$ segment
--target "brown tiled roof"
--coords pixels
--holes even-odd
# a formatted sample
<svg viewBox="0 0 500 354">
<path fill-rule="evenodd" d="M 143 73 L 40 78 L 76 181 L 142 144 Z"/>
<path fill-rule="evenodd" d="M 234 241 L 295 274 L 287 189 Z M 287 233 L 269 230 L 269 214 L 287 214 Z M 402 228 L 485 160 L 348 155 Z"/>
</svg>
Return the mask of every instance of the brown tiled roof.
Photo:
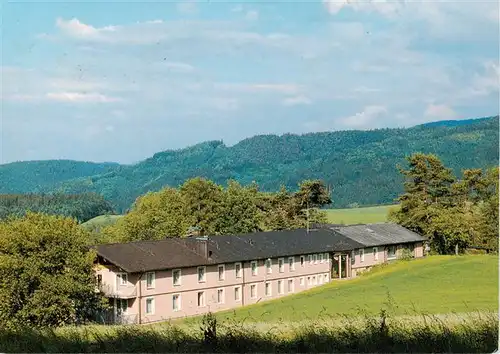
<svg viewBox="0 0 500 354">
<path fill-rule="evenodd" d="M 100 245 L 94 246 L 99 256 L 130 273 L 213 264 L 271 258 L 313 253 L 341 251 L 347 251 L 362 247 L 363 245 L 329 228 L 321 228 L 308 231 L 304 229 L 264 232 L 237 235 L 219 236 L 209 237 L 204 241 L 194 237 L 184 238 L 168 238 L 157 241 L 143 241 Z M 206 244 L 206 250 L 202 247 Z"/>
</svg>

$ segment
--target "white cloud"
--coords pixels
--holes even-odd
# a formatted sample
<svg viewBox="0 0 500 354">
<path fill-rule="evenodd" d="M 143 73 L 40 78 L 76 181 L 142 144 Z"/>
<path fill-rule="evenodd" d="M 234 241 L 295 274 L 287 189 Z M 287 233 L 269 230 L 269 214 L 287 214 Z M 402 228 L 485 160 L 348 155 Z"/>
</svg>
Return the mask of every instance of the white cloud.
<svg viewBox="0 0 500 354">
<path fill-rule="evenodd" d="M 56 22 L 56 26 L 62 31 L 66 34 L 73 37 L 84 39 L 92 39 L 96 40 L 103 39 L 103 35 L 107 33 L 114 32 L 118 29 L 114 26 L 109 26 L 98 28 L 82 23 L 78 19 L 74 18 L 70 20 L 65 20 L 57 17 Z"/>
<path fill-rule="evenodd" d="M 184 73 L 186 73 L 192 72 L 196 69 L 191 65 L 186 63 L 178 62 L 164 62 L 162 65 L 168 69 L 172 71 Z"/>
<path fill-rule="evenodd" d="M 49 92 L 44 96 L 49 100 L 57 101 L 61 102 L 82 103 L 105 103 L 118 102 L 122 100 L 120 98 L 107 96 L 99 93 L 91 93 L 69 92 Z"/>
<path fill-rule="evenodd" d="M 254 10 L 251 10 L 246 13 L 245 18 L 246 20 L 253 21 L 258 20 L 259 16 L 259 14 L 258 12 Z"/>
<path fill-rule="evenodd" d="M 110 88 L 109 84 L 98 80 L 92 79 L 83 78 L 79 79 L 74 79 L 67 77 L 56 77 L 54 78 L 50 78 L 47 83 L 50 88 L 55 89 L 59 91 L 93 91 L 101 89 L 106 89 Z"/>
<path fill-rule="evenodd" d="M 308 97 L 301 95 L 292 97 L 285 98 L 282 102 L 282 104 L 286 106 L 305 105 L 310 105 L 312 102 Z"/>
<path fill-rule="evenodd" d="M 189 1 L 185 0 L 187 1 L 182 1 L 177 4 L 177 8 L 180 13 L 187 14 L 193 14 L 197 12 L 198 10 L 196 3 L 192 1 Z"/>
<path fill-rule="evenodd" d="M 216 83 L 212 86 L 216 89 L 235 91 L 248 92 L 274 92 L 284 94 L 293 94 L 298 92 L 301 88 L 301 86 L 294 84 L 277 84 L 255 83 L 251 84 L 235 83 Z"/>
<path fill-rule="evenodd" d="M 455 111 L 450 107 L 444 104 L 431 104 L 429 105 L 428 105 L 424 113 L 425 117 L 432 119 L 439 120 L 446 120 L 453 119 L 457 118 L 457 115 Z"/>
<path fill-rule="evenodd" d="M 470 91 L 470 95 L 486 95 L 492 93 L 498 92 L 500 85 L 500 68 L 498 62 L 491 61 L 484 64 L 485 71 L 483 75 L 476 74 L 473 79 L 472 84 L 472 88 Z"/>
<path fill-rule="evenodd" d="M 373 127 L 379 125 L 377 121 L 383 114 L 387 113 L 387 110 L 385 106 L 377 105 L 370 105 L 372 106 L 367 106 L 360 112 L 352 116 L 341 118 L 339 121 L 343 127 L 353 129 L 365 129 Z"/>
<path fill-rule="evenodd" d="M 58 18 L 56 22 L 57 26 L 66 37 L 81 41 L 114 44 L 145 45 L 169 41 L 188 41 L 194 39 L 198 39 L 204 42 L 215 41 L 225 44 L 257 44 L 277 47 L 286 45 L 290 48 L 295 48 L 297 42 L 290 42 L 291 36 L 281 33 L 271 33 L 265 34 L 244 30 L 244 24 L 237 21 L 163 21 L 159 20 L 139 22 L 134 24 L 122 26 L 110 26 L 99 28 L 86 24 L 75 18 L 69 21 Z"/>
<path fill-rule="evenodd" d="M 398 13 L 402 6 L 401 1 L 393 0 L 385 1 L 387 0 L 323 0 L 328 12 L 333 15 L 337 14 L 344 8 L 350 8 L 355 11 L 366 12 L 377 12 L 383 15 L 388 17 L 392 17 Z"/>
</svg>

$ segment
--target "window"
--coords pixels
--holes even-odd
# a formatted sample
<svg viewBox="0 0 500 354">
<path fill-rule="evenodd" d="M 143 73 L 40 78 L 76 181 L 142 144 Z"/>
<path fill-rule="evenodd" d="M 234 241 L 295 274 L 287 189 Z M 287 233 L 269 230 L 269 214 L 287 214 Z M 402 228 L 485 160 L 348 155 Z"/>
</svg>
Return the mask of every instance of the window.
<svg viewBox="0 0 500 354">
<path fill-rule="evenodd" d="M 252 276 L 256 276 L 258 273 L 258 266 L 257 261 L 252 261 L 251 264 L 251 272 Z"/>
<path fill-rule="evenodd" d="M 318 260 L 317 261 L 317 256 L 315 253 L 313 256 L 313 263 L 316 264 L 317 264 Z"/>
<path fill-rule="evenodd" d="M 204 307 L 205 305 L 205 293 L 203 292 L 198 292 L 197 296 L 198 306 L 199 307 Z"/>
<path fill-rule="evenodd" d="M 282 273 L 284 272 L 284 258 L 279 258 L 278 260 L 279 272 Z"/>
<path fill-rule="evenodd" d="M 283 294 L 284 290 L 283 289 L 283 282 L 282 280 L 278 280 L 278 294 Z"/>
<path fill-rule="evenodd" d="M 312 255 L 308 255 L 308 260 L 311 265 L 313 262 L 313 260 Z"/>
<path fill-rule="evenodd" d="M 146 287 L 149 289 L 151 289 L 155 287 L 155 273 L 153 272 L 148 272 L 146 275 Z"/>
<path fill-rule="evenodd" d="M 304 267 L 305 261 L 305 256 L 300 256 L 300 263 L 301 267 Z"/>
<path fill-rule="evenodd" d="M 179 311 L 181 308 L 181 299 L 179 294 L 176 294 L 172 296 L 172 307 L 173 311 Z"/>
<path fill-rule="evenodd" d="M 217 303 L 222 304 L 224 303 L 224 289 L 218 289 L 217 294 Z"/>
<path fill-rule="evenodd" d="M 265 285 L 265 295 L 267 296 L 271 296 L 272 294 L 271 284 L 270 282 L 266 282 Z"/>
<path fill-rule="evenodd" d="M 359 252 L 360 258 L 360 262 L 364 262 L 364 249 L 360 249 Z"/>
<path fill-rule="evenodd" d="M 327 283 L 329 281 L 329 277 L 328 274 L 324 274 L 324 283 Z"/>
<path fill-rule="evenodd" d="M 373 256 L 374 260 L 378 260 L 378 249 L 379 248 L 375 247 L 373 249 Z"/>
<path fill-rule="evenodd" d="M 294 281 L 293 279 L 289 279 L 288 282 L 288 287 L 287 289 L 289 293 L 293 292 L 294 290 Z"/>
<path fill-rule="evenodd" d="M 102 286 L 102 274 L 97 274 L 97 286 L 100 287 Z"/>
<path fill-rule="evenodd" d="M 220 281 L 224 280 L 225 276 L 225 266 L 223 265 L 218 265 L 218 280 Z"/>
<path fill-rule="evenodd" d="M 179 269 L 175 269 L 177 270 L 173 270 L 172 274 L 173 284 L 175 286 L 177 286 L 181 284 L 181 270 Z"/>
<path fill-rule="evenodd" d="M 289 271 L 294 271 L 295 269 L 295 259 L 292 255 L 292 257 L 289 257 L 288 260 L 289 267 Z"/>
<path fill-rule="evenodd" d="M 154 314 L 154 298 L 151 297 L 146 299 L 146 314 Z"/>
<path fill-rule="evenodd" d="M 317 285 L 317 280 L 316 276 L 313 276 L 313 285 Z"/>
<path fill-rule="evenodd" d="M 320 263 L 324 263 L 323 255 L 321 252 L 319 255 L 319 259 Z"/>
<path fill-rule="evenodd" d="M 254 299 L 257 297 L 257 286 L 256 284 L 252 284 L 250 287 L 250 296 L 253 300 Z"/>
<path fill-rule="evenodd" d="M 307 279 L 308 285 L 311 286 L 312 285 L 312 281 L 310 276 L 308 276 Z"/>
<path fill-rule="evenodd" d="M 324 256 L 325 263 L 326 261 L 328 263 L 330 261 L 329 256 L 329 254 L 327 253 L 325 253 Z"/>
<path fill-rule="evenodd" d="M 396 247 L 394 246 L 390 246 L 388 249 L 388 253 L 387 257 L 388 259 L 392 259 L 396 258 Z"/>
<path fill-rule="evenodd" d="M 271 259 L 267 259 L 266 262 L 266 266 L 267 274 L 271 274 L 272 272 L 272 263 Z"/>
<path fill-rule="evenodd" d="M 236 301 L 240 301 L 241 299 L 241 287 L 235 287 L 234 290 L 234 300 Z"/>
<path fill-rule="evenodd" d="M 128 300 L 126 299 L 117 299 L 117 310 L 118 314 L 126 314 L 128 309 Z"/>
<path fill-rule="evenodd" d="M 301 277 L 299 281 L 300 286 L 304 286 L 305 281 L 304 277 Z"/>
<path fill-rule="evenodd" d="M 355 264 L 355 254 L 354 250 L 352 251 L 351 252 L 351 263 L 352 265 Z"/>
<path fill-rule="evenodd" d="M 241 278 L 242 276 L 242 270 L 241 272 L 242 265 L 239 261 L 238 263 L 235 263 L 235 274 L 236 278 Z"/>
<path fill-rule="evenodd" d="M 198 267 L 198 282 L 205 282 L 206 267 L 205 266 L 202 266 Z"/>
<path fill-rule="evenodd" d="M 318 277 L 318 283 L 321 284 L 323 283 L 323 278 L 320 274 Z"/>
<path fill-rule="evenodd" d="M 128 283 L 128 277 L 127 273 L 117 273 L 117 278 L 119 286 L 120 285 L 127 285 Z"/>
</svg>

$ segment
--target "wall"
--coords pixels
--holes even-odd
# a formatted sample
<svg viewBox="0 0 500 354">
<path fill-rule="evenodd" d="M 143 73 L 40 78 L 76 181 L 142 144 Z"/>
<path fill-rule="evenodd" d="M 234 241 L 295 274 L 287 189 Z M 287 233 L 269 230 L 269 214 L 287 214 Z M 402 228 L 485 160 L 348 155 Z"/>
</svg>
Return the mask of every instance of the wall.
<svg viewBox="0 0 500 354">
<path fill-rule="evenodd" d="M 378 264 L 397 259 L 402 256 L 404 248 L 409 248 L 412 244 L 414 248 L 413 254 L 415 258 L 419 258 L 424 256 L 423 251 L 423 244 L 419 242 L 411 244 L 405 244 L 395 245 L 396 249 L 396 257 L 388 260 L 388 246 L 384 246 L 370 247 L 364 248 L 364 260 L 365 261 L 361 262 L 360 250 L 356 249 L 354 252 L 354 261 L 351 265 L 352 273 L 350 274 L 354 277 L 365 271 Z M 375 253 L 374 255 L 373 251 L 374 247 L 377 249 Z M 375 254 L 378 256 L 376 258 Z M 352 258 L 352 252 L 351 255 Z"/>
<path fill-rule="evenodd" d="M 284 257 L 284 265 L 281 273 L 278 264 L 278 258 L 272 258 L 271 274 L 266 272 L 265 260 L 257 260 L 257 275 L 252 275 L 251 261 L 242 263 L 241 277 L 236 278 L 235 263 L 224 264 L 224 279 L 219 281 L 218 272 L 218 265 L 206 266 L 205 281 L 198 282 L 198 267 L 185 268 L 181 269 L 181 284 L 174 286 L 172 276 L 174 270 L 156 271 L 155 275 L 154 288 L 147 289 L 146 284 L 146 273 L 141 277 L 140 284 L 142 323 L 164 321 L 168 319 L 202 314 L 210 311 L 214 312 L 273 299 L 320 285 L 330 280 L 331 264 L 330 257 L 327 253 L 323 253 L 323 261 L 316 254 L 316 262 L 310 263 L 308 259 L 308 255 L 304 255 L 304 265 L 300 265 L 300 256 L 294 256 L 294 268 L 290 269 L 288 257 Z M 127 314 L 139 314 L 139 300 L 130 299 Z M 148 298 L 154 298 L 154 313 L 146 314 L 146 302 Z M 179 294 L 181 306 L 177 312 L 173 310 L 173 294 Z M 198 295 L 200 291 L 204 291 L 204 306 L 198 306 Z M 222 303 L 218 303 L 217 295 L 220 288 L 224 294 L 224 299 Z M 270 283 L 271 295 L 266 297 L 265 290 L 266 281 Z M 235 287 L 240 287 L 240 300 L 235 300 Z M 108 274 L 102 281 L 115 281 L 114 275 Z M 278 293 L 278 283 L 281 279 L 283 293 Z M 251 296 L 251 285 L 256 285 L 255 296 Z M 138 275 L 131 274 L 128 279 L 137 280 Z M 289 292 L 288 285 L 290 279 L 293 285 Z M 107 273 L 113 273 L 112 269 L 108 268 Z M 316 284 L 312 283 L 315 276 Z M 311 284 L 307 282 L 309 276 Z M 303 284 L 299 281 L 303 277 Z"/>
<path fill-rule="evenodd" d="M 147 289 L 146 284 L 146 274 L 128 274 L 128 285 L 118 285 L 117 290 L 118 296 L 129 293 L 134 290 L 137 296 L 141 295 L 140 306 L 142 316 L 141 323 L 164 321 L 168 319 L 202 314 L 210 311 L 214 312 L 278 298 L 289 294 L 299 292 L 323 284 L 326 280 L 331 281 L 332 256 L 324 252 L 322 262 L 316 254 L 316 262 L 309 263 L 309 255 L 304 255 L 304 265 L 300 265 L 300 255 L 294 256 L 294 269 L 290 269 L 288 257 L 283 257 L 284 263 L 283 272 L 279 272 L 278 258 L 272 258 L 271 274 L 266 273 L 265 260 L 257 260 L 257 274 L 252 276 L 251 261 L 244 262 L 242 266 L 241 277 L 236 278 L 235 263 L 224 264 L 224 280 L 218 280 L 218 265 L 206 265 L 205 280 L 198 282 L 198 267 L 185 268 L 181 269 L 181 284 L 174 286 L 172 279 L 172 270 L 158 271 L 154 272 L 155 276 L 154 287 Z M 366 248 L 363 263 L 357 249 L 354 253 L 354 264 L 349 260 L 352 278 L 373 266 L 387 261 L 387 249 L 381 245 L 377 249 L 378 260 L 374 258 L 373 247 Z M 116 282 L 116 273 L 118 269 L 112 266 L 100 267 L 98 273 L 102 275 L 102 281 L 113 286 Z M 134 297 L 129 299 L 127 314 L 132 316 L 139 313 L 139 300 Z M 154 312 L 146 315 L 146 302 L 149 297 L 154 299 Z M 174 311 L 172 297 L 175 293 L 180 295 L 180 307 L 179 311 Z M 415 243 L 415 257 L 423 257 L 423 243 Z M 200 291 L 204 291 L 204 306 L 198 306 L 198 295 Z M 224 300 L 221 304 L 216 301 L 219 288 L 223 290 Z M 271 295 L 267 296 L 265 292 L 266 281 L 270 283 Z M 235 287 L 240 287 L 240 300 L 235 300 Z M 278 280 L 282 281 L 283 294 L 278 293 Z M 251 296 L 251 285 L 256 285 L 255 297 Z M 291 291 L 287 291 L 289 279 L 293 284 Z M 140 276 L 140 291 L 135 286 Z M 403 245 L 398 245 L 398 254 L 402 249 Z M 316 284 L 313 284 L 313 277 L 316 277 Z"/>
</svg>

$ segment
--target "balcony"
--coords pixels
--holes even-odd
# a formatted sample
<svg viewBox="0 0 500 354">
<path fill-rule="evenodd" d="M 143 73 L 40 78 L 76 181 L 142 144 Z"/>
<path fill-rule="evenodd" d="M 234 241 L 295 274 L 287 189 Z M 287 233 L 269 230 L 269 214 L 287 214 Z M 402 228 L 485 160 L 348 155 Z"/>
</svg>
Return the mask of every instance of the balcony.
<svg viewBox="0 0 500 354">
<path fill-rule="evenodd" d="M 127 286 L 122 286 L 116 287 L 109 284 L 104 283 L 99 285 L 98 289 L 107 297 L 112 298 L 117 298 L 126 299 L 135 298 L 137 295 L 137 288 L 135 285 Z"/>
</svg>

